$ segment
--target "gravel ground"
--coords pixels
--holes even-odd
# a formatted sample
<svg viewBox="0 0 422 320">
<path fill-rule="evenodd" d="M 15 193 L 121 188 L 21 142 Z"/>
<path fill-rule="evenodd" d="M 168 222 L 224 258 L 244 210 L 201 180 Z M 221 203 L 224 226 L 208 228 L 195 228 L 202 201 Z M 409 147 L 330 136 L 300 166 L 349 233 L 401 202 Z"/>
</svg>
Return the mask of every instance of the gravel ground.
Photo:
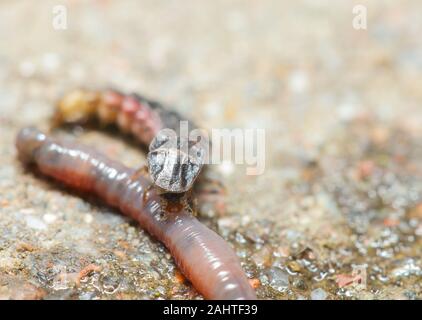
<svg viewBox="0 0 422 320">
<path fill-rule="evenodd" d="M 223 216 L 207 215 L 200 218 L 226 239 L 236 250 L 260 299 L 420 299 L 422 295 L 422 136 L 421 132 L 422 114 L 422 6 L 420 1 L 269 1 L 171 1 L 59 1 L 67 7 L 67 30 L 55 30 L 52 25 L 54 1 L 1 1 L 0 6 L 0 299 L 202 299 L 180 273 L 166 249 L 130 220 L 93 199 L 80 196 L 51 181 L 24 169 L 16 159 L 14 138 L 19 128 L 30 124 L 46 129 L 57 97 L 76 87 L 114 87 L 128 91 L 138 91 L 165 102 L 206 128 L 262 128 L 266 130 L 266 170 L 261 176 L 246 176 L 245 167 L 226 164 L 219 167 L 228 191 L 226 212 Z M 145 154 L 125 139 L 110 132 L 77 128 L 74 132 L 64 132 L 132 166 L 145 164 Z M 354 30 L 352 8 L 363 3 L 369 9 L 367 30 Z"/>
</svg>

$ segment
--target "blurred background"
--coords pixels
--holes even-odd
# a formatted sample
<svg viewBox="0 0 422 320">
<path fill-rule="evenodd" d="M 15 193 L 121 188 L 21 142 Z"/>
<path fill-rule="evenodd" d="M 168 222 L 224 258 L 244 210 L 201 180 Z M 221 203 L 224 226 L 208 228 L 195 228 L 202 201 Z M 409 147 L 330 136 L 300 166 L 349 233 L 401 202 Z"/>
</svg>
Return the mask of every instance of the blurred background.
<svg viewBox="0 0 422 320">
<path fill-rule="evenodd" d="M 78 87 L 104 88 L 110 86 L 129 92 L 139 92 L 166 103 L 206 128 L 262 128 L 266 130 L 266 170 L 262 176 L 246 176 L 244 168 L 229 164 L 219 167 L 228 191 L 226 215 L 218 216 L 212 212 L 200 218 L 233 245 L 260 299 L 421 299 L 422 171 L 421 125 L 422 121 L 422 4 L 419 0 L 385 1 L 282 1 L 272 0 L 194 1 L 157 0 L 129 1 L 1 1 L 0 5 L 0 298 L 130 299 L 201 298 L 180 274 L 167 251 L 132 222 L 108 208 L 70 193 L 62 187 L 25 171 L 16 159 L 14 138 L 19 128 L 28 125 L 48 128 L 56 99 L 64 93 Z M 79 129 L 66 134 L 94 146 L 131 166 L 141 166 L 146 156 L 131 144 L 106 132 Z M 353 10 L 359 5 L 366 10 L 366 28 L 358 29 L 352 24 L 357 15 Z M 364 270 L 364 276 L 356 277 L 356 270 Z M 65 13 L 65 22 L 58 16 Z"/>
</svg>

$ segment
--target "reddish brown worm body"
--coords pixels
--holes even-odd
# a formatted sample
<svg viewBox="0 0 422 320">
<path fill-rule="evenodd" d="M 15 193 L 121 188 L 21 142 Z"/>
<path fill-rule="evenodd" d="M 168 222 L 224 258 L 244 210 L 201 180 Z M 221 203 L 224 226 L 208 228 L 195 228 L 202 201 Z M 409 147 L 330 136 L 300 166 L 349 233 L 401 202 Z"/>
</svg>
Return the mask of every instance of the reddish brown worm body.
<svg viewBox="0 0 422 320">
<path fill-rule="evenodd" d="M 16 143 L 20 159 L 26 163 L 34 163 L 43 174 L 52 177 L 77 190 L 95 194 L 109 205 L 120 209 L 120 211 L 138 221 L 141 226 L 165 245 L 171 253 L 180 269 L 198 291 L 207 299 L 256 299 L 256 295 L 240 265 L 238 258 L 235 253 L 223 239 L 213 231 L 202 224 L 186 210 L 184 206 L 176 205 L 171 209 L 171 204 L 167 203 L 164 197 L 159 195 L 149 179 L 139 171 L 129 168 L 118 162 L 114 161 L 99 153 L 95 152 L 90 148 L 54 139 L 33 128 L 25 128 L 19 132 Z"/>
<path fill-rule="evenodd" d="M 102 91 L 84 90 L 79 89 L 69 92 L 60 99 L 57 105 L 56 113 L 54 119 L 56 125 L 60 125 L 66 123 L 83 123 L 95 119 L 99 120 L 101 124 L 106 125 L 112 124 L 117 125 L 121 131 L 132 134 L 135 138 L 143 144 L 149 145 L 160 130 L 165 128 L 174 130 L 179 134 L 180 121 L 185 120 L 178 113 L 173 111 L 156 101 L 145 97 L 136 93 L 130 94 L 125 94 L 112 89 Z M 191 130 L 196 127 L 192 121 L 188 121 Z"/>
</svg>

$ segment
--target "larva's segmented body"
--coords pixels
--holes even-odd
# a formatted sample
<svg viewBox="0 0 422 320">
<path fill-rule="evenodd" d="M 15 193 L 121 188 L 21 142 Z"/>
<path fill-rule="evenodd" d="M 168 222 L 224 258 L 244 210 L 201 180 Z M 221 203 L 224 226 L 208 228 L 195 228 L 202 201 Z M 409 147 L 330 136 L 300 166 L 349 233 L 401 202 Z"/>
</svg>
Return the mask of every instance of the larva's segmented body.
<svg viewBox="0 0 422 320">
<path fill-rule="evenodd" d="M 118 208 L 125 214 L 138 221 L 141 226 L 166 245 L 181 270 L 197 290 L 208 299 L 256 299 L 256 295 L 242 269 L 235 253 L 222 238 L 202 224 L 194 217 L 185 210 L 184 206 L 168 204 L 163 196 L 158 194 L 156 188 L 151 188 L 151 181 L 140 172 L 129 168 L 118 162 L 110 160 L 106 156 L 95 152 L 90 148 L 51 138 L 34 128 L 25 128 L 19 132 L 16 143 L 19 157 L 25 162 L 35 164 L 42 173 L 58 180 L 73 188 L 95 194 L 111 206 Z"/>
<path fill-rule="evenodd" d="M 162 104 L 137 94 L 126 95 L 116 90 L 95 91 L 83 90 L 75 90 L 65 95 L 58 103 L 55 118 L 55 124 L 59 125 L 63 123 L 84 123 L 96 118 L 103 124 L 116 124 L 123 132 L 132 134 L 138 140 L 145 145 L 149 145 L 158 132 L 164 128 L 169 128 L 178 132 L 179 128 L 179 123 L 182 119 L 178 114 L 165 108 Z"/>
<path fill-rule="evenodd" d="M 65 95 L 58 103 L 54 121 L 56 126 L 67 123 L 84 123 L 96 118 L 104 125 L 114 124 L 123 132 L 132 134 L 141 144 L 148 146 L 162 129 L 170 129 L 179 134 L 180 121 L 186 121 L 177 113 L 170 110 L 160 103 L 137 94 L 127 95 L 112 89 L 103 91 L 75 90 Z M 163 150 L 150 150 L 148 161 L 151 176 L 155 184 L 168 192 L 184 192 L 191 188 L 202 167 L 203 153 L 199 160 L 173 149 L 165 150 L 167 157 L 163 158 L 161 163 L 153 163 L 153 159 L 161 159 L 155 155 Z M 225 207 L 224 197 L 225 193 L 224 187 L 219 181 L 215 179 L 216 173 L 211 174 L 202 174 L 201 183 L 195 185 L 195 192 L 198 198 L 198 203 L 200 211 L 210 210 L 219 215 L 223 214 Z M 189 121 L 189 129 L 197 128 L 193 122 Z M 195 152 L 195 145 L 190 148 Z"/>
</svg>

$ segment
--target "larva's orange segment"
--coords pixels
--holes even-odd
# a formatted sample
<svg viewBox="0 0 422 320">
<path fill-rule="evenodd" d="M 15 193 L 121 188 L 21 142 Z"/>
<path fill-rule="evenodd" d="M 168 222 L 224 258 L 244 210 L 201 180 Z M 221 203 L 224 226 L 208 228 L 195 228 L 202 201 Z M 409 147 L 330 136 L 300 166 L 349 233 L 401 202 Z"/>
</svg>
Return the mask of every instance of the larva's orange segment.
<svg viewBox="0 0 422 320">
<path fill-rule="evenodd" d="M 100 101 L 100 95 L 96 92 L 79 89 L 70 92 L 67 94 L 58 102 L 56 112 L 54 119 L 55 125 L 59 125 L 65 123 L 81 123 L 86 122 L 91 119 L 96 112 Z"/>
</svg>

